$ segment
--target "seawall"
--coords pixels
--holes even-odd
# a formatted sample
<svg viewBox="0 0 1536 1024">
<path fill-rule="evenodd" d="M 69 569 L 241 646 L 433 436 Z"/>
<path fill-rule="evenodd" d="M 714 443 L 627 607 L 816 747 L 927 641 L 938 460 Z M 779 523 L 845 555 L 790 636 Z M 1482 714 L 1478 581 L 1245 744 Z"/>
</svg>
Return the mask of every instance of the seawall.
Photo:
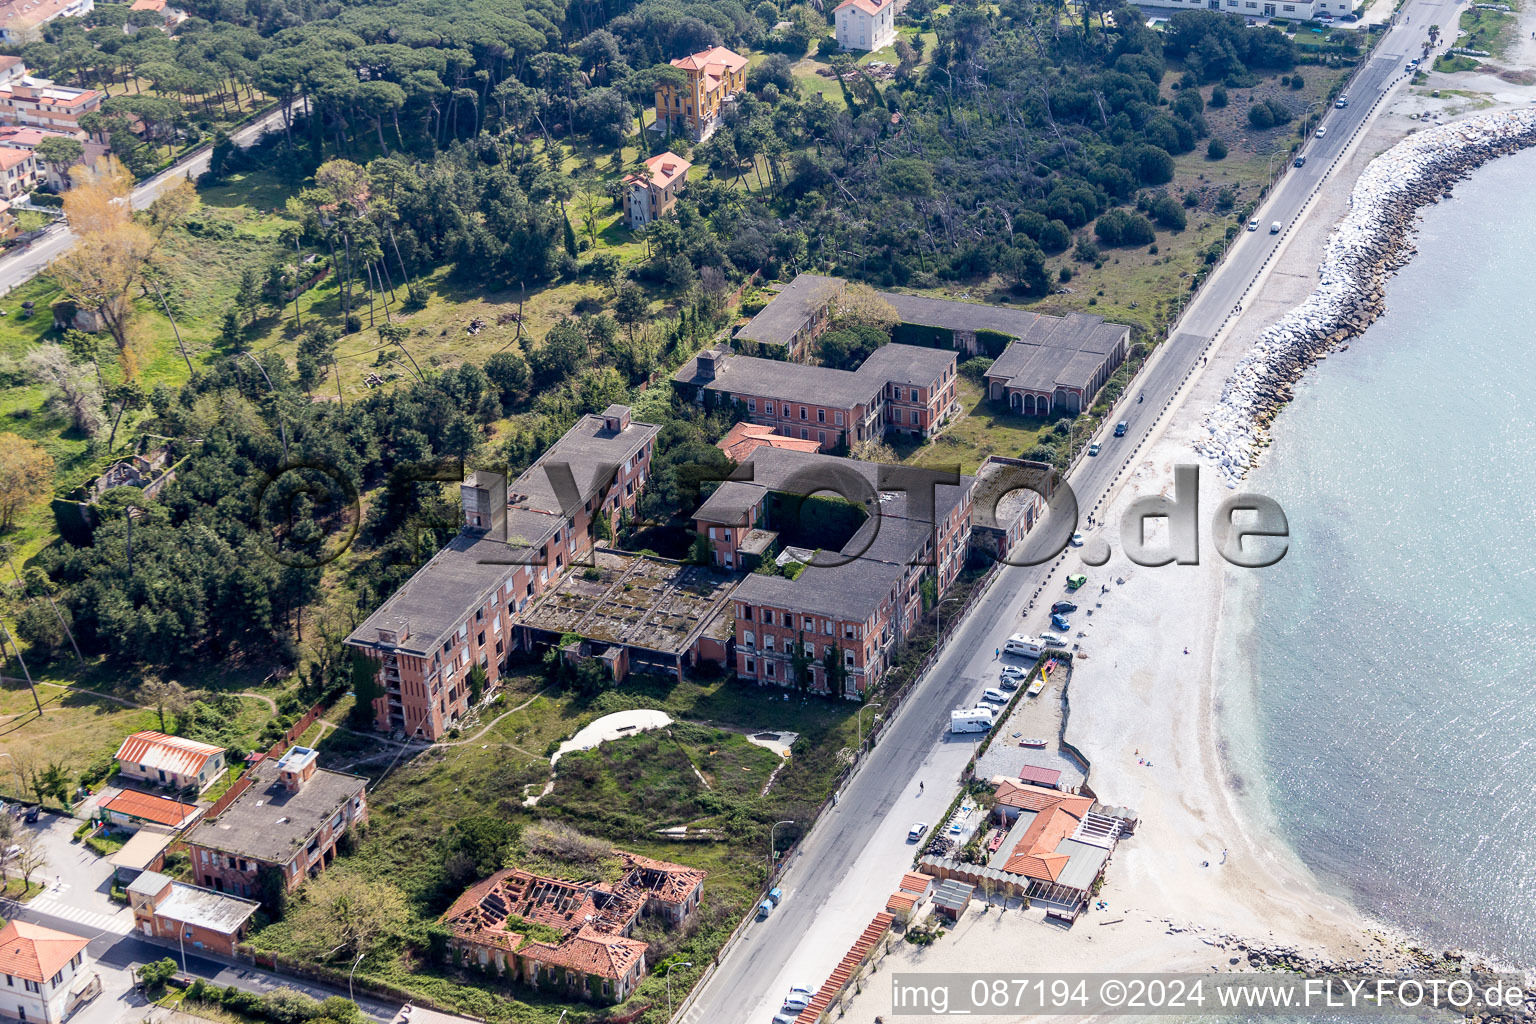
<svg viewBox="0 0 1536 1024">
<path fill-rule="evenodd" d="M 1351 210 L 1329 236 L 1320 268 L 1320 284 L 1305 301 L 1264 331 L 1224 385 L 1220 399 L 1203 421 L 1209 436 L 1194 443 L 1197 452 L 1216 467 L 1225 483 L 1233 487 L 1253 468 L 1268 440 L 1267 427 L 1292 395 L 1295 382 L 1328 351 L 1365 330 L 1385 309 L 1385 281 L 1415 253 L 1410 239 L 1419 209 L 1439 201 L 1450 187 L 1489 160 L 1536 144 L 1536 110 L 1514 110 L 1487 114 L 1418 132 L 1375 159 L 1358 178 L 1350 197 Z"/>
</svg>

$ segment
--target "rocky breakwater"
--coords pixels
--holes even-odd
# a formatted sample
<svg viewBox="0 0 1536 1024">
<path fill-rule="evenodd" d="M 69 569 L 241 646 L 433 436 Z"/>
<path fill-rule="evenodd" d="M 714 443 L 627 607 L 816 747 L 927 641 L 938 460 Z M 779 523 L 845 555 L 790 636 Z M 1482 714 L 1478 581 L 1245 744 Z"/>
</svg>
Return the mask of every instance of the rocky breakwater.
<svg viewBox="0 0 1536 1024">
<path fill-rule="evenodd" d="M 1225 383 L 1220 400 L 1204 421 L 1209 435 L 1194 444 L 1197 452 L 1215 466 L 1231 488 L 1252 468 L 1268 440 L 1267 427 L 1292 394 L 1295 381 L 1330 350 L 1361 332 L 1384 311 L 1384 282 L 1414 253 L 1409 240 L 1420 207 L 1439 201 L 1450 187 L 1486 161 L 1536 144 L 1536 110 L 1515 110 L 1488 114 L 1418 132 L 1375 159 L 1360 176 L 1350 197 L 1351 211 L 1329 236 L 1320 268 L 1320 284 L 1304 302 L 1265 330 Z"/>
</svg>

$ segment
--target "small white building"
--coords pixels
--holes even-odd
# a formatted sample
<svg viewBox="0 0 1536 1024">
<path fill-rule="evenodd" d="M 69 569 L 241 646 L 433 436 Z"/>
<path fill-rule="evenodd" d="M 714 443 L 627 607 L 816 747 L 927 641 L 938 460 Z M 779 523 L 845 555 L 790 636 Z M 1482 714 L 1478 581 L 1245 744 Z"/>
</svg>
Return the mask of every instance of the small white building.
<svg viewBox="0 0 1536 1024">
<path fill-rule="evenodd" d="M 11 920 L 0 931 L 0 970 L 4 983 L 0 987 L 0 1014 L 28 1023 L 59 1024 L 78 1005 L 99 990 L 99 980 L 89 966 L 86 956 L 87 938 L 57 931 L 19 920 Z"/>
<path fill-rule="evenodd" d="M 896 39 L 894 19 L 895 0 L 844 0 L 835 9 L 835 37 L 840 47 L 845 50 L 875 51 L 893 45 Z"/>
<path fill-rule="evenodd" d="M 1148 9 L 1169 10 L 1210 10 L 1242 15 L 1248 18 L 1277 18 L 1291 21 L 1321 19 L 1341 19 L 1352 11 L 1354 3 L 1350 0 L 1250 0 L 1143 0 L 1137 5 Z"/>
</svg>

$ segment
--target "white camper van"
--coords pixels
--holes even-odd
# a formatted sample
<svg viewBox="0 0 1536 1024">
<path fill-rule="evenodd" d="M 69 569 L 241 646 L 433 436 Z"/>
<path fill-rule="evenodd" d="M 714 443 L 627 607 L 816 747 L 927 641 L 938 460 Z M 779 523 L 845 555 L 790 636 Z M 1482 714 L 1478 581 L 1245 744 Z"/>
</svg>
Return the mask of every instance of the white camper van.
<svg viewBox="0 0 1536 1024">
<path fill-rule="evenodd" d="M 987 732 L 992 728 L 994 721 L 994 714 L 989 708 L 979 707 L 952 711 L 951 718 L 951 732 L 958 734 Z"/>
<path fill-rule="evenodd" d="M 1041 656 L 1044 650 L 1043 644 L 1036 638 L 1021 634 L 1015 634 L 1010 636 L 1004 647 L 1004 653 L 1028 657 L 1037 658 Z"/>
</svg>

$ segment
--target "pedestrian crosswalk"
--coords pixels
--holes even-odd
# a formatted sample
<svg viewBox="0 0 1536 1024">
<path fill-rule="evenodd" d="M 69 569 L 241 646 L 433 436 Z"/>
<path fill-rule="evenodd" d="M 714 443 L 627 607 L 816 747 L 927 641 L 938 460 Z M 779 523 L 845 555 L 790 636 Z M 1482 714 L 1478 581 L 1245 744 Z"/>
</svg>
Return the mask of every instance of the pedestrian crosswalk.
<svg viewBox="0 0 1536 1024">
<path fill-rule="evenodd" d="M 23 906 L 38 914 L 70 921 L 101 931 L 121 935 L 129 934 L 134 928 L 133 916 L 126 908 L 114 914 L 108 914 L 72 906 L 56 899 L 48 892 L 44 892 Z"/>
</svg>

